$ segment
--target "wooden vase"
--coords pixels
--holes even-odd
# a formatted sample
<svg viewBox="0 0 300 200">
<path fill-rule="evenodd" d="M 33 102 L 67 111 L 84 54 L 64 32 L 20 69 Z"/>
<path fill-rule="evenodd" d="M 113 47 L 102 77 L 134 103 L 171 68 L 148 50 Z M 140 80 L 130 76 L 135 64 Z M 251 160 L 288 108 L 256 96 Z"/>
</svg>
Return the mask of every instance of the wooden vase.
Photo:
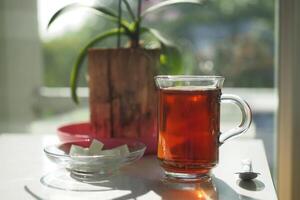
<svg viewBox="0 0 300 200">
<path fill-rule="evenodd" d="M 144 138 L 155 140 L 156 136 L 157 104 L 157 100 L 155 88 L 154 77 L 157 73 L 157 69 L 159 62 L 160 50 L 130 49 L 90 49 L 88 53 L 89 94 L 90 112 L 90 118 L 95 138 L 109 138 L 113 137 L 120 138 Z M 155 143 L 157 141 L 151 141 Z"/>
</svg>

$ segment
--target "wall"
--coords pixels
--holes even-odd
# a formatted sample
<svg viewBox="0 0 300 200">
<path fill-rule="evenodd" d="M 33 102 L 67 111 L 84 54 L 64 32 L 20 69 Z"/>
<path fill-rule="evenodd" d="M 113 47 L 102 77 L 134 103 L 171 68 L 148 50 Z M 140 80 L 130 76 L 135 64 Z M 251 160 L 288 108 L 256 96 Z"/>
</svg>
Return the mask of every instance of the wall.
<svg viewBox="0 0 300 200">
<path fill-rule="evenodd" d="M 38 88 L 41 84 L 41 55 L 39 38 L 38 34 L 37 17 L 37 4 L 36 0 L 28 0 L 24 1 L 18 0 L 0 0 L 0 83 L 0 132 L 24 132 L 28 127 L 34 116 L 34 106 L 36 102 L 35 94 Z"/>
</svg>

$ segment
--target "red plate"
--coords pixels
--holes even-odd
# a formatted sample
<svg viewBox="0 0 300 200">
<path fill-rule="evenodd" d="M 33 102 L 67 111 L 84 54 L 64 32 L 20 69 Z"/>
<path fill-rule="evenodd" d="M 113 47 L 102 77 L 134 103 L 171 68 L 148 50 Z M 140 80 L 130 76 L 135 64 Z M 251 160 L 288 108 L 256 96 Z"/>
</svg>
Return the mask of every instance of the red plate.
<svg viewBox="0 0 300 200">
<path fill-rule="evenodd" d="M 139 141 L 143 143 L 147 146 L 146 152 L 144 153 L 149 154 L 156 154 L 157 150 L 157 142 L 156 133 L 151 136 L 136 138 L 105 138 L 105 139 L 97 137 L 97 136 L 92 130 L 91 124 L 88 122 L 84 122 L 86 123 L 75 123 L 62 126 L 58 128 L 58 134 L 59 138 L 62 143 L 76 143 L 81 142 L 85 144 L 89 144 L 89 142 L 93 139 L 104 140 L 111 146 L 117 146 L 118 144 L 122 144 L 131 143 L 134 141 Z"/>
</svg>

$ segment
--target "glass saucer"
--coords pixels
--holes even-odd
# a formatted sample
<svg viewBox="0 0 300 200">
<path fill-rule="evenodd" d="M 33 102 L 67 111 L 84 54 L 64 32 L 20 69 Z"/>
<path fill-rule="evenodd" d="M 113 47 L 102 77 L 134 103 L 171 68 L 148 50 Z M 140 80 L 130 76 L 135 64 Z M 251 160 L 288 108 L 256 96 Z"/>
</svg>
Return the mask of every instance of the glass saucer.
<svg viewBox="0 0 300 200">
<path fill-rule="evenodd" d="M 46 175 L 41 178 L 41 183 L 46 186 L 58 189 L 66 190 L 79 191 L 90 191 L 90 189 L 86 189 L 87 184 L 90 187 L 92 184 L 102 182 L 100 181 L 105 181 L 106 178 L 116 173 L 120 168 L 124 166 L 132 163 L 136 161 L 142 157 L 146 148 L 145 144 L 135 141 L 128 143 L 128 140 L 127 143 L 130 153 L 127 155 L 106 155 L 84 156 L 69 156 L 69 151 L 72 144 L 79 145 L 85 147 L 89 146 L 90 141 L 80 141 L 82 142 L 71 143 L 67 143 L 60 145 L 54 145 L 43 148 L 46 155 L 50 160 L 58 165 L 64 169 L 52 172 Z M 112 145 L 106 145 L 110 148 L 124 144 L 119 142 Z"/>
</svg>

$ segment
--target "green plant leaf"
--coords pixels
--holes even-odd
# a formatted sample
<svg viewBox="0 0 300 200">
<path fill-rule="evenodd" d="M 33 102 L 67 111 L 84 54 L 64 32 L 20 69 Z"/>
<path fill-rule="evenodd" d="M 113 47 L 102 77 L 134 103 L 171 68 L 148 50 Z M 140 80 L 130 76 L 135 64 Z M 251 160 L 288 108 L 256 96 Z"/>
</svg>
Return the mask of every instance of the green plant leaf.
<svg viewBox="0 0 300 200">
<path fill-rule="evenodd" d="M 57 11 L 51 18 L 49 22 L 47 27 L 49 28 L 51 25 L 57 18 L 58 17 L 67 12 L 75 9 L 82 8 L 90 10 L 95 14 L 99 16 L 104 17 L 116 23 L 118 23 L 118 16 L 115 12 L 110 9 L 106 7 L 100 6 L 89 6 L 76 3 L 74 3 L 66 6 Z M 132 34 L 129 28 L 127 28 L 131 25 L 126 20 L 122 19 L 121 22 L 121 26 L 124 28 L 128 35 L 130 35 Z"/>
<path fill-rule="evenodd" d="M 174 44 L 166 38 L 157 30 L 153 28 L 141 27 L 141 31 L 142 35 L 144 33 L 150 33 L 152 35 L 159 41 L 163 44 L 167 46 L 174 46 Z"/>
<path fill-rule="evenodd" d="M 204 0 L 168 0 L 166 1 L 165 1 L 158 3 L 153 6 L 146 9 L 141 15 L 143 17 L 148 14 L 152 12 L 154 12 L 160 9 L 165 7 L 174 5 L 179 4 L 191 4 L 202 5 Z"/>
<path fill-rule="evenodd" d="M 105 7 L 99 6 L 89 6 L 76 3 L 72 4 L 70 4 L 66 6 L 65 6 L 57 11 L 51 18 L 48 24 L 48 29 L 52 23 L 60 16 L 66 12 L 70 11 L 71 10 L 81 8 L 90 9 L 94 11 L 96 11 L 96 13 L 102 15 L 100 16 L 105 16 L 110 18 L 111 19 L 117 20 L 117 14 L 115 13 L 111 10 Z"/>
<path fill-rule="evenodd" d="M 124 3 L 128 12 L 131 17 L 131 18 L 134 22 L 136 19 L 133 11 L 130 5 L 127 0 L 122 0 Z"/>
<path fill-rule="evenodd" d="M 182 68 L 182 55 L 178 48 L 175 46 L 167 46 L 163 44 L 161 44 L 162 52 L 160 56 L 161 73 L 165 74 L 168 73 L 177 74 L 181 72 Z"/>
<path fill-rule="evenodd" d="M 179 73 L 182 68 L 182 58 L 181 53 L 174 43 L 173 43 L 163 36 L 158 30 L 151 28 L 142 27 L 141 29 L 141 33 L 149 33 L 152 35 L 160 42 L 162 51 L 161 52 L 160 58 L 160 62 L 162 69 L 162 71 L 168 73 L 166 72 L 172 71 L 174 74 Z"/>
<path fill-rule="evenodd" d="M 86 55 L 87 50 L 94 45 L 99 42 L 107 38 L 118 35 L 119 31 L 121 32 L 119 33 L 126 35 L 126 31 L 125 33 L 124 29 L 118 30 L 120 29 L 114 29 L 110 30 L 98 35 L 93 39 L 83 48 L 81 50 L 78 56 L 72 69 L 70 78 L 71 94 L 73 101 L 77 104 L 79 103 L 77 93 L 77 84 L 79 76 L 79 72 L 82 67 L 83 62 Z"/>
</svg>

